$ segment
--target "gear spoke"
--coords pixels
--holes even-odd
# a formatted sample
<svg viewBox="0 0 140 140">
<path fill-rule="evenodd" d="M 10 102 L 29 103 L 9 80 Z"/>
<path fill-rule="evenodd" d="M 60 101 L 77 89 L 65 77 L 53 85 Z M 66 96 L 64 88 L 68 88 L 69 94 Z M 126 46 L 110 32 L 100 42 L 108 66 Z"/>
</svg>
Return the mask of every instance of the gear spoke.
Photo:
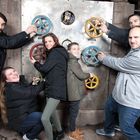
<svg viewBox="0 0 140 140">
<path fill-rule="evenodd" d="M 88 19 L 85 24 L 85 31 L 88 36 L 92 38 L 96 38 L 101 36 L 103 33 L 100 29 L 99 27 L 101 26 L 101 19 L 100 19 L 96 17 L 91 17 L 93 18 Z"/>
<path fill-rule="evenodd" d="M 99 84 L 99 78 L 95 75 L 92 76 L 94 77 L 91 77 L 86 80 L 85 81 L 85 85 L 87 89 L 95 89 Z"/>
</svg>

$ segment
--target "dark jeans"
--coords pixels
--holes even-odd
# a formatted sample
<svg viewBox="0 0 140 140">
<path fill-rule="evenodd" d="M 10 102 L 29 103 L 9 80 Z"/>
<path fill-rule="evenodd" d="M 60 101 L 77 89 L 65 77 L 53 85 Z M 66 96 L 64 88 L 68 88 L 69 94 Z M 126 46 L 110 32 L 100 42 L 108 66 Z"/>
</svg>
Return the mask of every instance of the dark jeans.
<svg viewBox="0 0 140 140">
<path fill-rule="evenodd" d="M 76 101 L 69 101 L 69 131 L 75 131 L 76 127 L 76 120 L 79 110 L 80 100 Z"/>
<path fill-rule="evenodd" d="M 33 139 L 38 137 L 39 133 L 43 130 L 43 126 L 41 121 L 42 113 L 40 112 L 34 112 L 30 114 L 26 117 L 26 118 L 22 123 L 20 128 L 19 133 L 23 135 L 26 134 L 26 135 L 29 139 Z"/>
<path fill-rule="evenodd" d="M 118 103 L 110 96 L 107 101 L 105 107 L 105 122 L 104 127 L 105 131 L 109 133 L 109 132 L 113 132 L 114 130 L 115 121 L 116 113 L 118 113 L 119 119 L 119 125 L 123 133 L 123 134 L 127 136 L 128 140 L 140 140 L 140 134 L 136 129 L 134 126 L 135 123 L 137 119 L 140 115 L 140 109 L 131 108 L 131 107 L 124 106 Z"/>
</svg>

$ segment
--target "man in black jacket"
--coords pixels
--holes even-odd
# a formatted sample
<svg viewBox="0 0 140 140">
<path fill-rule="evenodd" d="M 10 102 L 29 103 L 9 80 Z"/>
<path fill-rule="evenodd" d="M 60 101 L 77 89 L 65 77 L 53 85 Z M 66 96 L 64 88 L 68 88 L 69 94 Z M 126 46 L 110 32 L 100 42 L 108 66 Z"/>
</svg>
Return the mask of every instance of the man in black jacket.
<svg viewBox="0 0 140 140">
<path fill-rule="evenodd" d="M 11 36 L 6 35 L 3 31 L 6 25 L 7 21 L 7 19 L 4 14 L 0 12 L 0 75 L 3 68 L 6 57 L 6 49 L 14 49 L 19 48 L 26 44 L 30 42 L 32 37 L 36 34 L 37 30 L 35 26 L 33 25 L 29 26 L 26 31 L 21 32 L 15 35 Z"/>
<path fill-rule="evenodd" d="M 107 34 L 109 38 L 116 41 L 121 44 L 122 44 L 122 46 L 127 48 L 129 49 L 128 37 L 129 29 L 123 29 L 115 26 L 107 22 L 102 22 L 101 25 L 100 29 L 105 33 Z M 129 16 L 128 19 L 129 24 L 130 28 L 137 26 L 140 26 L 140 15 L 136 14 L 133 14 Z"/>
</svg>

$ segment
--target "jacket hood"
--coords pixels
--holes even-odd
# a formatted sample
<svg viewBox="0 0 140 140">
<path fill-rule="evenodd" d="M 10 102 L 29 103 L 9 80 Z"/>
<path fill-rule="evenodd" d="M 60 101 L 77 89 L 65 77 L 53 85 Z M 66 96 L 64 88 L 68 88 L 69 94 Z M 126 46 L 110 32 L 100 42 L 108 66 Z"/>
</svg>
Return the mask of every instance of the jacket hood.
<svg viewBox="0 0 140 140">
<path fill-rule="evenodd" d="M 51 50 L 55 50 L 54 49 L 64 56 L 68 61 L 69 58 L 68 53 L 66 49 L 62 46 L 61 45 L 57 45 L 57 46 L 51 49 Z"/>
</svg>

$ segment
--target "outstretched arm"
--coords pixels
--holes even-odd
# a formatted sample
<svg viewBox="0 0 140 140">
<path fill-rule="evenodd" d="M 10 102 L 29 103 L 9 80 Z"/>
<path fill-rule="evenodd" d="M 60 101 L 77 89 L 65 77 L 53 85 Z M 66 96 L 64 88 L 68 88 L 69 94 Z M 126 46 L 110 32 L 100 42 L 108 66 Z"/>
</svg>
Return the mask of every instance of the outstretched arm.
<svg viewBox="0 0 140 140">
<path fill-rule="evenodd" d="M 118 27 L 106 22 L 102 22 L 101 25 L 100 29 L 101 29 L 103 33 L 106 33 L 110 39 L 114 40 L 126 47 L 128 47 L 129 46 L 128 41 L 128 36 L 129 30 L 127 29 L 123 29 Z"/>
<path fill-rule="evenodd" d="M 108 55 L 106 55 L 102 52 L 101 51 L 98 55 L 98 59 L 101 61 L 102 61 L 103 64 L 111 68 L 121 72 L 133 74 L 140 74 L 140 62 L 139 64 L 140 59 L 139 54 L 140 56 L 140 52 L 133 52 L 133 55 L 132 53 L 127 55 L 126 56 L 122 58 L 118 58 Z"/>
<path fill-rule="evenodd" d="M 12 36 L 2 35 L 0 37 L 0 48 L 7 49 L 13 49 L 21 47 L 29 42 L 34 35 L 35 35 L 37 30 L 35 26 L 33 25 L 32 25 L 28 27 L 26 31 L 24 31 Z"/>
<path fill-rule="evenodd" d="M 127 29 L 123 29 L 115 26 L 109 23 L 108 24 L 108 32 L 107 33 L 108 37 L 118 42 L 119 43 L 124 44 L 128 44 L 128 38 L 129 30 Z"/>
</svg>

